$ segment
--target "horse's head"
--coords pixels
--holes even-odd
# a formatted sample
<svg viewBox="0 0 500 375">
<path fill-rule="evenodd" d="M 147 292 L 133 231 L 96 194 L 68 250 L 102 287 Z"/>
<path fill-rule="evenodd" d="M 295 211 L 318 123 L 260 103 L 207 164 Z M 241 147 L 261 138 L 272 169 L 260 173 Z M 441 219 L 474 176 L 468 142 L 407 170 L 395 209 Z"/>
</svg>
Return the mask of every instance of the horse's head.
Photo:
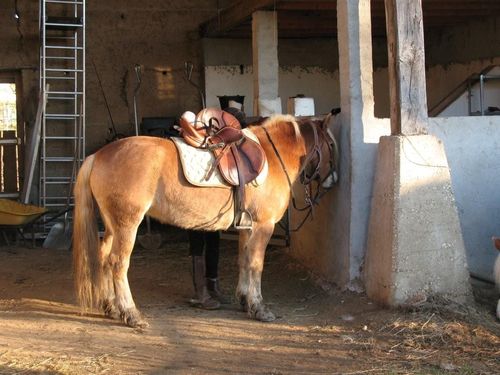
<svg viewBox="0 0 500 375">
<path fill-rule="evenodd" d="M 318 182 L 323 189 L 329 190 L 338 182 L 338 161 L 339 157 L 338 146 L 335 137 L 328 127 L 331 117 L 331 113 L 322 120 L 306 120 L 312 131 L 310 136 L 309 145 L 303 163 L 302 172 L 300 178 L 302 184 L 306 185 L 314 181 Z"/>
</svg>

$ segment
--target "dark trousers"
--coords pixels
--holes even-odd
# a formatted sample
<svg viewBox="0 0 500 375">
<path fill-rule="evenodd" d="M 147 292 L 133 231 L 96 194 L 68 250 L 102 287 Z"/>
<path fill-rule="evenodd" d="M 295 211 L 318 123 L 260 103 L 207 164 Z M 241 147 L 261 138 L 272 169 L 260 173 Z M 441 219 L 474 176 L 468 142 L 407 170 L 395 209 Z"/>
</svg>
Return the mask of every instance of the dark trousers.
<svg viewBox="0 0 500 375">
<path fill-rule="evenodd" d="M 218 276 L 219 246 L 220 236 L 219 232 L 193 231 L 188 232 L 190 252 L 191 256 L 202 256 L 205 252 L 206 277 L 214 279 L 219 277 Z"/>
</svg>

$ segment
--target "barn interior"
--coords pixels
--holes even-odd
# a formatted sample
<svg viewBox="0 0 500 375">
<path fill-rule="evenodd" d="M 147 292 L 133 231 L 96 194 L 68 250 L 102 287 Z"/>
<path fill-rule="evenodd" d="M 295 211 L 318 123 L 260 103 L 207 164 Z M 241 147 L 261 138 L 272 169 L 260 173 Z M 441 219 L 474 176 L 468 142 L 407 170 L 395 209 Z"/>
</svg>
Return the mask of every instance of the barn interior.
<svg viewBox="0 0 500 375">
<path fill-rule="evenodd" d="M 18 198 L 27 183 L 26 172 L 33 164 L 32 147 L 29 143 L 35 125 L 40 94 L 43 90 L 40 77 L 44 66 L 50 75 L 49 59 L 45 66 L 39 48 L 45 48 L 39 20 L 44 9 L 48 18 L 52 9 L 55 19 L 47 21 L 46 29 L 79 34 L 76 69 L 64 71 L 55 86 L 75 73 L 85 93 L 73 103 L 67 121 L 56 119 L 68 126 L 81 114 L 84 119 L 84 133 L 77 135 L 82 139 L 81 156 L 88 155 L 114 139 L 136 134 L 136 116 L 140 125 L 158 121 L 164 124 L 174 121 L 185 110 L 198 111 L 203 105 L 219 107 L 221 95 L 241 98 L 247 116 L 258 116 L 254 68 L 259 50 L 252 38 L 252 14 L 272 14 L 268 32 L 276 41 L 277 86 L 275 110 L 287 111 L 287 99 L 303 95 L 313 100 L 315 114 L 322 115 L 342 105 L 336 1 L 153 1 L 139 4 L 133 1 L 83 2 L 18 1 L 2 2 L 1 7 L 0 79 L 2 83 L 15 86 L 15 101 L 1 105 L 14 109 L 16 116 L 3 132 L 2 155 L 2 197 Z M 493 256 L 487 238 L 496 231 L 498 199 L 495 188 L 497 179 L 492 171 L 498 163 L 498 136 L 497 117 L 499 97 L 498 64 L 500 56 L 498 43 L 500 6 L 495 0 L 467 1 L 424 1 L 422 3 L 425 44 L 425 67 L 427 107 L 433 129 L 445 143 L 460 219 L 460 223 L 471 272 L 481 279 L 492 280 L 491 267 Z M 328 219 L 336 209 L 330 205 L 318 219 L 334 223 L 317 228 L 317 224 L 308 225 L 299 236 L 292 235 L 291 252 L 324 278 L 345 286 L 358 279 L 363 256 L 366 250 L 367 226 L 371 194 L 371 181 L 368 190 L 358 189 L 355 181 L 351 181 L 352 210 L 343 211 L 333 220 Z M 373 95 L 373 128 L 365 130 L 347 143 L 362 142 L 360 149 L 352 145 L 348 165 L 358 158 L 372 170 L 379 135 L 387 134 L 390 110 L 386 18 L 383 0 L 370 1 L 371 56 Z M 73 143 L 61 140 L 40 147 L 46 158 L 59 158 L 54 170 L 58 178 L 69 176 L 71 163 L 60 162 L 72 159 Z M 36 165 L 28 202 L 44 206 L 50 205 L 50 194 L 66 197 L 65 188 L 55 194 L 41 176 L 43 168 Z M 340 222 L 350 222 L 347 239 L 334 236 Z M 459 126 L 449 119 L 434 125 L 432 118 L 462 118 Z M 46 130 L 57 132 L 49 117 Z M 49 23 L 66 21 L 71 24 L 62 26 Z M 374 179 L 371 171 L 363 178 Z"/>
</svg>

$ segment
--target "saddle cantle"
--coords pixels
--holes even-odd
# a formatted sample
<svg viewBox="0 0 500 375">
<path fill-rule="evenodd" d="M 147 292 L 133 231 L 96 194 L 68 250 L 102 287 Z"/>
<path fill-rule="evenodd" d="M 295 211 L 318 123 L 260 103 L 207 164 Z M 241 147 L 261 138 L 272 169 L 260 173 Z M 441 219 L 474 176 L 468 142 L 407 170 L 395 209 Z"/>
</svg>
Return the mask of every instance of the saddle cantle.
<svg viewBox="0 0 500 375">
<path fill-rule="evenodd" d="M 188 111 L 183 114 L 180 119 L 181 133 L 187 143 L 194 147 L 199 147 L 203 148 L 207 146 L 207 142 L 210 137 L 222 129 L 227 127 L 237 130 L 231 135 L 239 134 L 240 138 L 242 137 L 241 126 L 239 122 L 234 116 L 227 112 L 214 108 L 207 108 L 202 110 L 196 115 L 192 112 Z"/>
<path fill-rule="evenodd" d="M 215 160 L 213 165 L 207 174 L 207 180 L 217 167 L 227 184 L 238 187 L 239 211 L 236 216 L 235 225 L 236 229 L 251 229 L 251 217 L 244 207 L 244 188 L 246 184 L 255 180 L 265 166 L 266 160 L 265 154 L 259 143 L 245 136 L 237 119 L 229 113 L 215 108 L 206 108 L 195 115 L 191 112 L 185 112 L 180 118 L 181 133 L 186 143 L 192 146 L 211 150 L 214 154 Z"/>
</svg>

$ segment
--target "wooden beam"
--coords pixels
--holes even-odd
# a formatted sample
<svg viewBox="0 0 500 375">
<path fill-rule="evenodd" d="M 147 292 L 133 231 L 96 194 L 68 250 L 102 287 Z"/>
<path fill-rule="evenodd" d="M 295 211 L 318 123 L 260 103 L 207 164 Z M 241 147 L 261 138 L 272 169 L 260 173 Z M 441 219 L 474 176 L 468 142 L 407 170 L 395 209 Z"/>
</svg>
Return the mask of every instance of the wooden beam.
<svg viewBox="0 0 500 375">
<path fill-rule="evenodd" d="M 277 11 L 283 10 L 306 11 L 320 10 L 321 11 L 336 11 L 337 5 L 337 0 L 307 1 L 298 1 L 282 0 L 277 2 L 276 9 Z"/>
<path fill-rule="evenodd" d="M 427 113 L 427 105 L 425 71 L 425 58 L 422 9 L 421 0 L 385 0 L 387 27 L 388 59 L 391 117 L 391 135 L 414 135 L 426 133 Z"/>
<path fill-rule="evenodd" d="M 252 13 L 255 11 L 268 8 L 274 5 L 275 1 L 273 0 L 242 0 L 234 2 L 231 6 L 220 11 L 218 15 L 210 20 L 201 27 L 201 32 L 202 36 L 215 36 L 229 32 L 234 27 L 251 17 Z"/>
</svg>

